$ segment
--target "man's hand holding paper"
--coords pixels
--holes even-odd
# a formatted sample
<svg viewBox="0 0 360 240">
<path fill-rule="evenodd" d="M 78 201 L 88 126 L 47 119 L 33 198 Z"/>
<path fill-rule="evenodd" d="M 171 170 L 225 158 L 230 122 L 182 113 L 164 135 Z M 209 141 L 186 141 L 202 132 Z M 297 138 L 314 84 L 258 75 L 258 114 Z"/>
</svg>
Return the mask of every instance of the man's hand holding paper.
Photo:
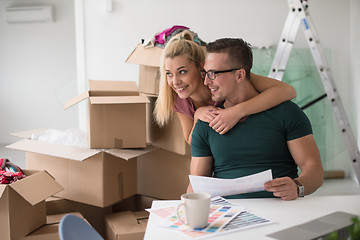
<svg viewBox="0 0 360 240">
<path fill-rule="evenodd" d="M 254 192 L 261 191 L 265 190 L 264 185 L 267 182 L 272 180 L 272 173 L 271 169 L 255 174 L 239 178 L 233 179 L 224 179 L 208 177 L 189 175 L 189 178 L 194 192 L 206 192 L 213 196 L 226 196 L 238 194 Z"/>
</svg>

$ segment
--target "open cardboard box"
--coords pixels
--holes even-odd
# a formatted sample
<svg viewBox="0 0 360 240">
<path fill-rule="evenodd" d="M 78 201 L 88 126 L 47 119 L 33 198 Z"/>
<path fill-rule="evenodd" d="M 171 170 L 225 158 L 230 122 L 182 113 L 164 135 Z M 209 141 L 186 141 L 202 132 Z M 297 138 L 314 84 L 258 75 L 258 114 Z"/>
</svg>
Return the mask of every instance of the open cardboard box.
<svg viewBox="0 0 360 240">
<path fill-rule="evenodd" d="M 46 211 L 47 215 L 55 216 L 61 214 L 72 212 L 78 212 L 82 214 L 98 233 L 104 237 L 105 231 L 104 222 L 105 215 L 111 214 L 113 211 L 113 205 L 106 207 L 99 207 L 70 200 L 62 198 L 56 197 L 50 197 L 45 200 L 46 206 Z"/>
<path fill-rule="evenodd" d="M 163 49 L 158 47 L 145 48 L 140 43 L 133 51 L 129 56 L 126 61 L 126 63 L 139 64 L 139 91 L 146 94 L 151 95 L 157 96 L 159 91 L 159 84 L 160 74 L 159 69 L 160 63 L 160 59 Z"/>
<path fill-rule="evenodd" d="M 191 156 L 191 149 L 190 145 L 186 142 L 184 138 L 180 121 L 176 113 L 173 113 L 170 122 L 165 126 L 161 128 L 156 124 L 153 116 L 153 112 L 155 105 L 156 97 L 148 97 L 150 104 L 147 104 L 147 141 L 153 145 L 159 148 L 178 154 L 187 156 Z"/>
<path fill-rule="evenodd" d="M 67 214 L 72 214 L 77 216 L 83 219 L 87 222 L 87 218 L 86 220 L 79 212 L 73 212 L 69 213 L 61 214 L 47 215 L 46 218 L 46 224 L 32 232 L 22 239 L 23 240 L 58 240 L 60 239 L 59 234 L 59 225 L 62 218 L 63 217 Z"/>
<path fill-rule="evenodd" d="M 105 218 L 105 227 L 106 225 L 105 238 L 108 240 L 122 240 L 120 239 L 143 240 L 145 232 L 149 213 L 145 211 L 133 212 L 129 211 L 120 212 L 108 215 Z"/>
<path fill-rule="evenodd" d="M 45 169 L 64 187 L 63 191 L 55 195 L 67 199 L 100 207 L 106 207 L 128 197 L 135 195 L 137 192 L 137 157 L 147 153 L 155 149 L 155 147 L 149 146 L 144 149 L 107 149 L 101 150 L 76 147 L 30 140 L 31 133 L 37 131 L 28 131 L 11 134 L 14 136 L 25 138 L 6 147 L 8 148 L 25 151 L 26 153 L 26 167 L 40 170 Z"/>
<path fill-rule="evenodd" d="M 135 82 L 123 81 L 101 81 L 89 80 L 89 91 L 83 93 L 74 98 L 67 101 L 64 108 L 66 109 L 86 99 L 89 99 L 89 144 L 90 148 L 146 148 L 146 103 L 149 102 L 146 96 L 139 94 L 137 86 Z"/>
<path fill-rule="evenodd" d="M 142 211 L 151 207 L 154 200 L 160 200 L 157 198 L 138 194 L 136 195 L 131 197 L 123 200 L 113 205 L 112 206 L 113 213 L 127 211 L 134 211 L 132 212 L 138 211 Z"/>
<path fill-rule="evenodd" d="M 24 170 L 25 178 L 10 184 L 0 184 L 0 229 L 1 239 L 9 239 L 13 240 L 20 239 L 39 227 L 46 223 L 46 212 L 45 199 L 64 189 L 48 172 L 44 171 Z"/>
<path fill-rule="evenodd" d="M 190 163 L 191 156 L 184 156 L 161 149 L 158 149 L 148 154 L 138 157 L 138 194 L 156 198 L 169 200 L 174 199 L 180 199 L 182 194 L 186 193 L 187 187 L 189 183 Z"/>
</svg>

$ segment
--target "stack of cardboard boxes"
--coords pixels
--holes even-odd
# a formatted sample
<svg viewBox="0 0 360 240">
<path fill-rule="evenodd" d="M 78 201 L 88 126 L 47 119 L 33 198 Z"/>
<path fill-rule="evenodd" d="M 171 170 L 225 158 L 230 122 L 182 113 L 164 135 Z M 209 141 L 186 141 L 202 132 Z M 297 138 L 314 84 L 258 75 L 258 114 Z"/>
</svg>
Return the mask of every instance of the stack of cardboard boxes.
<svg viewBox="0 0 360 240">
<path fill-rule="evenodd" d="M 141 93 L 147 96 L 150 102 L 147 106 L 147 141 L 160 149 L 138 157 L 138 193 L 143 195 L 150 196 L 162 199 L 179 199 L 181 194 L 185 192 L 189 181 L 188 177 L 190 165 L 191 149 L 184 139 L 180 122 L 176 114 L 174 112 L 169 124 L 161 129 L 154 123 L 153 112 L 157 95 L 159 91 L 159 85 L 160 75 L 159 71 L 160 63 L 160 57 L 163 49 L 158 47 L 146 48 L 139 44 L 133 51 L 127 59 L 127 63 L 139 65 L 139 89 Z"/>
<path fill-rule="evenodd" d="M 147 214 L 140 210 L 150 207 L 153 199 L 179 199 L 181 194 L 186 191 L 190 162 L 190 147 L 184 140 L 179 120 L 175 113 L 170 124 L 163 128 L 159 128 L 154 122 L 152 114 L 158 91 L 159 77 L 159 60 L 162 49 L 156 47 L 149 49 L 144 49 L 140 44 L 128 58 L 126 62 L 138 64 L 140 68 L 139 81 L 139 90 L 135 82 L 111 81 L 89 81 L 89 91 L 82 94 L 67 102 L 65 108 L 69 107 L 87 99 L 89 108 L 88 121 L 89 148 L 85 148 L 35 141 L 30 139 L 33 133 L 40 134 L 44 129 L 16 133 L 12 134 L 23 139 L 8 146 L 8 148 L 26 151 L 26 169 L 34 169 L 39 170 L 41 174 L 51 176 L 56 180 L 53 185 L 57 186 L 44 193 L 40 194 L 35 186 L 29 187 L 35 196 L 33 201 L 28 200 L 33 206 L 41 201 L 43 214 L 37 224 L 18 234 L 23 236 L 40 227 L 44 228 L 49 230 L 32 232 L 28 237 L 35 233 L 38 238 L 42 233 L 48 239 L 58 239 L 57 234 L 53 234 L 54 238 L 50 238 L 48 233 L 52 231 L 49 226 L 59 221 L 50 220 L 46 223 L 45 207 L 47 215 L 62 214 L 73 212 L 78 212 L 103 236 L 107 239 L 142 239 L 145 231 L 146 220 L 138 220 L 146 218 Z M 8 186 L 9 190 L 2 191 L 9 194 L 13 191 L 12 186 Z M 12 230 L 15 223 L 7 223 L 8 229 Z M 12 216 L 18 214 L 9 211 Z M 18 182 L 25 182 L 27 179 Z"/>
</svg>

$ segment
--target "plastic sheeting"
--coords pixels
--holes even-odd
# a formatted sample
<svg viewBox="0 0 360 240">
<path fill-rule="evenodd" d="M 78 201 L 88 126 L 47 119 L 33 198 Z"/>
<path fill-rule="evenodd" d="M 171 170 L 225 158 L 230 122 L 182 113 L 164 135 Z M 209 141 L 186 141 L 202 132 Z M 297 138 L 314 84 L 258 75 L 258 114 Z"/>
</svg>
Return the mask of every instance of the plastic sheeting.
<svg viewBox="0 0 360 240">
<path fill-rule="evenodd" d="M 51 143 L 78 147 L 85 148 L 89 148 L 88 139 L 88 137 L 86 133 L 78 129 L 70 129 L 62 131 L 54 129 L 49 129 L 45 131 L 46 132 L 32 134 L 32 135 L 31 139 L 34 140 L 42 142 L 46 142 Z"/>
<path fill-rule="evenodd" d="M 315 139 L 319 148 L 324 168 L 324 170 L 343 170 L 347 176 L 349 175 L 350 163 L 350 158 L 347 152 L 344 141 L 338 126 L 330 104 L 327 98 L 325 98 L 303 110 L 309 118 L 312 124 Z M 293 86 L 297 92 L 297 97 L 292 101 L 302 107 L 325 93 L 321 79 L 310 51 L 308 48 L 293 48 L 283 77 L 283 81 Z M 267 76 L 269 72 L 275 53 L 275 48 L 267 49 L 253 49 L 254 61 L 252 72 L 260 75 Z M 327 60 L 330 62 L 329 54 L 327 54 Z"/>
</svg>

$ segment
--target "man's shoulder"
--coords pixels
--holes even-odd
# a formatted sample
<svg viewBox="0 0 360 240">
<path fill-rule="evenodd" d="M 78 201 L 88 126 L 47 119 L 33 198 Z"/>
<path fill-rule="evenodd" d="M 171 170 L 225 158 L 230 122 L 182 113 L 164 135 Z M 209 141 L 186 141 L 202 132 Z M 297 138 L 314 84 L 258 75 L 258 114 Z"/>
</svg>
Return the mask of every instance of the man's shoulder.
<svg viewBox="0 0 360 240">
<path fill-rule="evenodd" d="M 198 120 L 193 130 L 193 133 L 199 134 L 201 135 L 208 134 L 210 133 L 212 129 L 209 125 L 209 123 L 201 120 Z"/>
<path fill-rule="evenodd" d="M 273 116 L 274 118 L 281 119 L 287 119 L 296 118 L 299 116 L 303 115 L 303 112 L 299 106 L 295 103 L 291 101 L 286 101 L 274 107 L 263 112 L 263 114 L 267 115 L 268 116 Z"/>
<path fill-rule="evenodd" d="M 297 109 L 301 110 L 299 106 L 295 103 L 291 101 L 286 101 L 282 103 L 281 103 L 278 105 L 272 108 L 274 110 L 282 110 L 287 109 L 285 110 L 293 109 Z"/>
</svg>

